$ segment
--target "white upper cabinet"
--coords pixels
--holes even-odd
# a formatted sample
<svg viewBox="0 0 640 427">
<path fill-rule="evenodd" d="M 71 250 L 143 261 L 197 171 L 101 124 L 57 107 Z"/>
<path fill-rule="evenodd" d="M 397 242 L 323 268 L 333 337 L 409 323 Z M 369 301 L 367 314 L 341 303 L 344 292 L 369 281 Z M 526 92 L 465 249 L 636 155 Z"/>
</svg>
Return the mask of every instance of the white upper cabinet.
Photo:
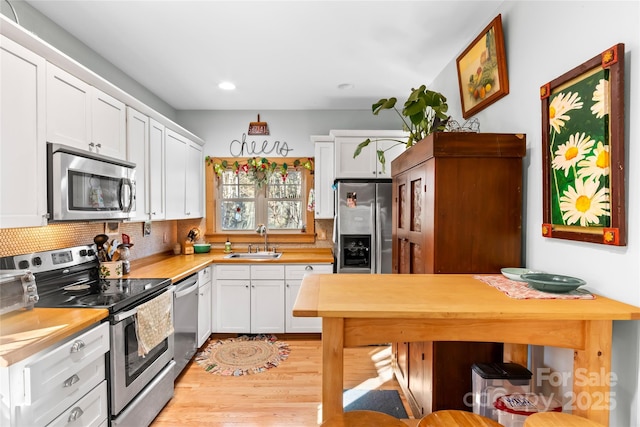
<svg viewBox="0 0 640 427">
<path fill-rule="evenodd" d="M 334 146 L 333 137 L 328 136 L 312 136 L 311 139 L 314 144 L 314 154 L 315 158 L 314 177 L 315 207 L 315 219 L 333 219 L 334 215 L 334 198 L 333 183 L 335 178 L 334 165 Z"/>
<path fill-rule="evenodd" d="M 47 94 L 46 99 L 47 111 L 46 115 L 47 125 L 47 141 L 68 145 L 88 150 L 91 139 L 91 119 L 90 115 L 91 105 L 91 86 L 63 70 L 50 63 L 47 63 Z"/>
<path fill-rule="evenodd" d="M 67 145 L 121 159 L 126 159 L 126 111 L 125 104 L 88 84 L 69 73 L 50 63 L 47 63 L 47 94 L 46 99 L 47 141 Z"/>
<path fill-rule="evenodd" d="M 402 131 L 368 130 L 333 130 L 329 133 L 335 138 L 335 179 L 346 178 L 368 179 L 391 178 L 391 161 L 405 150 L 405 146 L 397 141 L 406 141 L 408 135 Z M 368 139 L 372 140 L 370 144 L 362 150 L 360 154 L 354 158 L 354 154 L 359 144 Z M 384 150 L 385 163 L 383 164 L 379 161 L 377 151 Z"/>
<path fill-rule="evenodd" d="M 204 160 L 202 147 L 198 144 L 188 140 L 187 145 L 185 188 L 185 214 L 187 218 L 195 218 L 202 217 L 204 213 L 203 205 L 204 193 Z"/>
<path fill-rule="evenodd" d="M 0 220 L 0 228 L 28 227 L 46 225 L 46 153 L 44 97 L 45 99 L 46 61 L 42 57 L 0 35 Z"/>
<path fill-rule="evenodd" d="M 204 167 L 202 147 L 179 134 L 167 128 L 165 136 L 165 174 L 166 196 L 166 219 L 174 219 L 197 218 L 203 216 L 203 209 Z"/>
<path fill-rule="evenodd" d="M 125 104 L 111 96 L 93 87 L 91 93 L 92 106 L 91 115 L 92 130 L 91 143 L 95 144 L 95 149 L 98 153 L 117 158 L 123 158 L 126 154 L 126 108 Z"/>
<path fill-rule="evenodd" d="M 152 220 L 161 220 L 165 219 L 165 126 L 155 120 L 150 119 L 149 126 L 149 152 L 148 177 L 149 184 L 148 187 L 148 198 L 150 205 L 150 214 Z"/>
<path fill-rule="evenodd" d="M 149 161 L 149 117 L 131 108 L 127 108 L 127 160 L 136 164 L 134 179 L 135 183 L 135 216 L 129 220 L 134 221 L 145 221 L 150 219 L 149 205 L 149 169 L 148 165 Z"/>
</svg>

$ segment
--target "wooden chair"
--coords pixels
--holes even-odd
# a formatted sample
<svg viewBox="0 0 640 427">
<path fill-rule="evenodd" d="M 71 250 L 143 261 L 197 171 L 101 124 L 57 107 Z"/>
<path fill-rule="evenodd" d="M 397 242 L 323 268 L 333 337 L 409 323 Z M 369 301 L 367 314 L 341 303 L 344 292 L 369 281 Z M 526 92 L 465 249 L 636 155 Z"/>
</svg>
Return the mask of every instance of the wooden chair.
<svg viewBox="0 0 640 427">
<path fill-rule="evenodd" d="M 453 426 L 460 427 L 503 427 L 501 424 L 489 418 L 480 415 L 465 411 L 457 410 L 440 410 L 423 417 L 417 425 L 417 427 L 449 427 Z"/>
<path fill-rule="evenodd" d="M 559 412 L 541 412 L 543 413 L 538 413 L 528 416 L 524 424 L 524 427 L 604 427 L 603 425 L 594 421 L 575 415 Z"/>
<path fill-rule="evenodd" d="M 358 410 L 354 411 L 351 411 L 331 417 L 320 425 L 322 427 L 408 427 L 405 423 L 390 415 L 379 412 L 364 410 Z"/>
</svg>

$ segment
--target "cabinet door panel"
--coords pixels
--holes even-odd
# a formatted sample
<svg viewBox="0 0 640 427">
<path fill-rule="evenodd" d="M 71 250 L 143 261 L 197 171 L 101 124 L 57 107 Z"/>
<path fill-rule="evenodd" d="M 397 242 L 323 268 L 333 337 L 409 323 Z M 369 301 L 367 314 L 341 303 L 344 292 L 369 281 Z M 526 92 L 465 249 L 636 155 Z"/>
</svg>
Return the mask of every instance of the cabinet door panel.
<svg viewBox="0 0 640 427">
<path fill-rule="evenodd" d="M 135 184 L 136 188 L 135 201 L 135 216 L 131 221 L 144 221 L 149 219 L 148 185 L 149 181 L 147 178 L 148 174 L 149 138 L 149 117 L 129 108 L 127 111 L 127 160 L 136 164 L 135 173 Z"/>
<path fill-rule="evenodd" d="M 91 138 L 91 86 L 63 70 L 47 62 L 46 110 L 47 141 L 69 145 L 88 151 Z"/>
<path fill-rule="evenodd" d="M 285 328 L 284 313 L 285 308 L 284 285 L 283 280 L 252 280 L 251 285 L 251 333 L 283 333 Z"/>
<path fill-rule="evenodd" d="M 204 197 L 203 186 L 204 188 L 204 165 L 202 147 L 195 143 L 189 141 L 187 145 L 186 171 L 185 180 L 185 214 L 187 218 L 197 218 L 203 216 L 202 202 Z"/>
<path fill-rule="evenodd" d="M 91 107 L 91 142 L 95 144 L 96 150 L 99 153 L 108 156 L 122 159 L 126 158 L 126 108 L 125 104 L 95 88 L 92 88 L 91 93 L 92 104 Z"/>
<path fill-rule="evenodd" d="M 149 209 L 152 220 L 158 220 L 165 219 L 165 127 L 157 121 L 150 119 L 149 128 L 149 171 L 148 175 L 149 183 L 148 188 L 149 194 L 148 199 L 150 204 Z"/>
<path fill-rule="evenodd" d="M 315 171 L 314 176 L 315 198 L 315 219 L 333 219 L 334 215 L 334 192 L 332 187 L 335 175 L 334 170 L 334 142 L 315 142 Z"/>
<path fill-rule="evenodd" d="M 45 97 L 46 62 L 42 57 L 0 35 L 0 61 L 2 68 L 0 75 L 0 158 L 0 227 L 5 228 L 39 226 L 46 225 L 46 184 Z M 15 177 L 20 177 L 20 183 L 15 182 Z"/>
<path fill-rule="evenodd" d="M 371 143 L 369 146 L 362 150 L 360 154 L 354 160 L 353 156 L 358 145 L 366 139 L 366 137 L 361 138 L 355 137 L 345 138 L 336 139 L 335 144 L 335 172 L 336 178 L 376 178 L 375 163 L 376 165 L 376 156 L 375 143 Z"/>
<path fill-rule="evenodd" d="M 249 281 L 237 280 L 217 280 L 217 299 L 218 303 L 215 314 L 217 318 L 218 332 L 233 333 L 251 333 L 251 319 L 250 286 Z"/>
<path fill-rule="evenodd" d="M 212 305 L 211 291 L 212 287 L 211 280 L 205 283 L 200 285 L 198 295 L 198 340 L 197 347 L 199 348 L 204 344 L 211 334 L 211 327 Z"/>
<path fill-rule="evenodd" d="M 184 219 L 186 210 L 185 201 L 186 171 L 187 142 L 178 135 L 168 130 L 165 136 L 166 169 L 165 174 L 166 178 L 165 182 L 166 188 L 166 219 Z"/>
</svg>

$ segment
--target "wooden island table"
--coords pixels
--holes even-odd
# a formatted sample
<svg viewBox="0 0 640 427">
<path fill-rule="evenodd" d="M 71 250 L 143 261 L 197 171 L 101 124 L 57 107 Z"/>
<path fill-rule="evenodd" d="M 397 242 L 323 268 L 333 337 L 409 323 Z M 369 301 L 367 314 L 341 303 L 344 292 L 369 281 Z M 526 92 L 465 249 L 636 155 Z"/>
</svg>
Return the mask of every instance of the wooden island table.
<svg viewBox="0 0 640 427">
<path fill-rule="evenodd" d="M 294 317 L 323 317 L 322 337 L 323 357 L 322 388 L 322 416 L 324 420 L 343 410 L 343 348 L 394 342 L 437 341 L 455 341 L 500 342 L 523 346 L 528 344 L 572 348 L 575 352 L 572 379 L 576 405 L 572 413 L 609 425 L 609 380 L 601 377 L 611 371 L 612 320 L 640 320 L 640 308 L 599 296 L 591 300 L 531 299 L 514 299 L 468 274 L 385 274 L 381 275 L 359 274 L 331 275 L 318 274 L 305 276 L 293 309 Z M 599 380 L 584 381 L 585 375 Z M 588 408 L 579 402 L 592 402 Z"/>
</svg>

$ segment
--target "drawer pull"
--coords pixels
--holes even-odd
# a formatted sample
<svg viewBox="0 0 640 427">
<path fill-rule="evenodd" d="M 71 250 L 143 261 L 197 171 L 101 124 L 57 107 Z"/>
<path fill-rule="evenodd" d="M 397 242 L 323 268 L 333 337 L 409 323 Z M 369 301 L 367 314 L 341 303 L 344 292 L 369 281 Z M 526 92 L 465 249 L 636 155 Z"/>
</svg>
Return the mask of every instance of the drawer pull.
<svg viewBox="0 0 640 427">
<path fill-rule="evenodd" d="M 69 416 L 68 421 L 70 423 L 75 421 L 80 417 L 82 416 L 84 412 L 82 410 L 80 407 L 75 407 L 71 412 Z"/>
<path fill-rule="evenodd" d="M 314 268 L 310 265 L 307 265 L 305 268 L 306 271 L 312 271 L 313 269 Z"/>
<path fill-rule="evenodd" d="M 86 346 L 85 344 L 82 340 L 78 340 L 73 343 L 73 344 L 70 351 L 72 353 L 76 353 L 80 351 Z"/>
<path fill-rule="evenodd" d="M 72 376 L 64 381 L 64 388 L 69 387 L 76 383 L 80 381 L 80 380 L 77 374 L 75 374 Z"/>
</svg>

